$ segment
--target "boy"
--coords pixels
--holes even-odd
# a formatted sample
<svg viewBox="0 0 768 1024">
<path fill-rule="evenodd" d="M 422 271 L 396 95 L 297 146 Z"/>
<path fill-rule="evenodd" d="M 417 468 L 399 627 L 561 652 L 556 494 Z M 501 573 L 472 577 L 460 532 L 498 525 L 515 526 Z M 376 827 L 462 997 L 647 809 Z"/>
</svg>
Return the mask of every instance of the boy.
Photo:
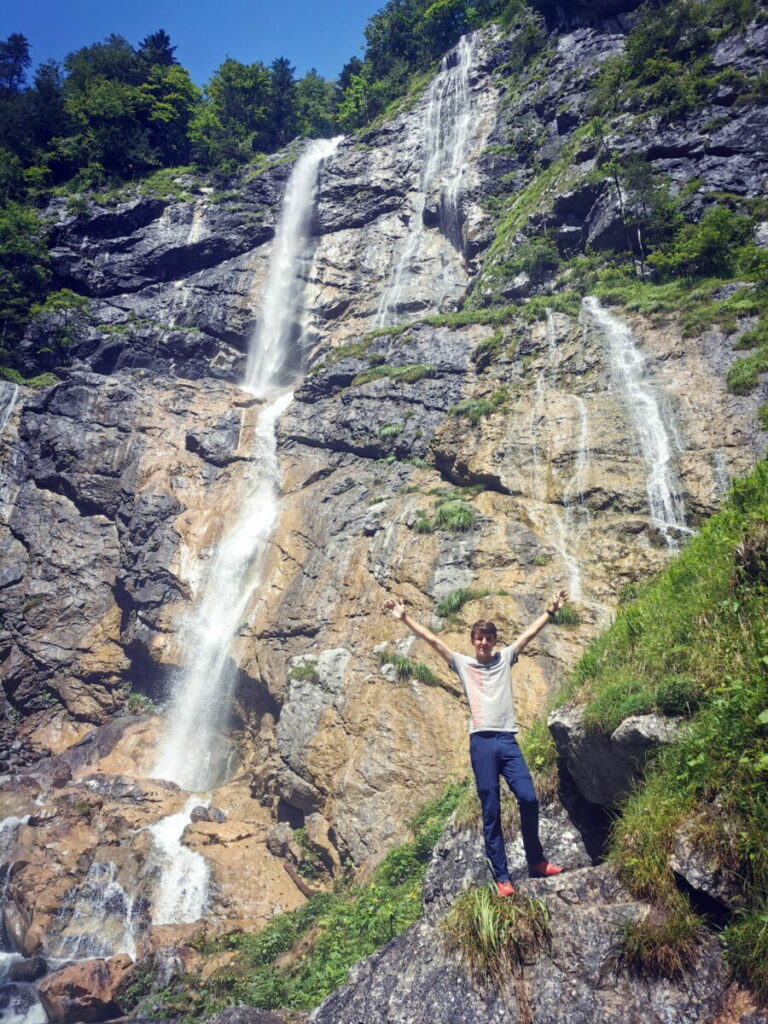
<svg viewBox="0 0 768 1024">
<path fill-rule="evenodd" d="M 428 643 L 459 676 L 469 705 L 470 756 L 478 794 L 481 803 L 486 854 L 494 873 L 499 896 L 506 897 L 515 893 L 509 876 L 501 823 L 499 775 L 503 776 L 517 799 L 520 810 L 522 838 L 531 877 L 546 877 L 559 874 L 563 869 L 546 860 L 539 838 L 538 821 L 538 803 L 530 774 L 515 737 L 517 726 L 512 697 L 511 668 L 524 648 L 554 616 L 567 600 L 567 592 L 561 589 L 554 595 L 547 608 L 513 643 L 494 654 L 493 650 L 497 642 L 497 631 L 494 622 L 480 620 L 472 626 L 470 638 L 475 654 L 473 658 L 454 652 L 429 630 L 409 616 L 403 603 L 395 599 L 386 601 L 386 608 L 418 637 Z"/>
</svg>

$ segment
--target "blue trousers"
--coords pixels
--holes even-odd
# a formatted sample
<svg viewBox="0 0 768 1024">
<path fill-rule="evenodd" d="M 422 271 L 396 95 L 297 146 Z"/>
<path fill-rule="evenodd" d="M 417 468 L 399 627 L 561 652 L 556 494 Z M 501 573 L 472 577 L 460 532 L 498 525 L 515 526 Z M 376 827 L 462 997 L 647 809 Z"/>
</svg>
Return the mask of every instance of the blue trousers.
<svg viewBox="0 0 768 1024">
<path fill-rule="evenodd" d="M 486 854 L 497 880 L 506 882 L 509 878 L 504 840 L 502 833 L 499 776 L 503 777 L 518 801 L 520 812 L 523 845 L 529 866 L 537 863 L 545 858 L 539 837 L 539 806 L 528 767 L 513 733 L 483 731 L 470 734 L 470 754 L 478 795 L 481 803 Z"/>
</svg>

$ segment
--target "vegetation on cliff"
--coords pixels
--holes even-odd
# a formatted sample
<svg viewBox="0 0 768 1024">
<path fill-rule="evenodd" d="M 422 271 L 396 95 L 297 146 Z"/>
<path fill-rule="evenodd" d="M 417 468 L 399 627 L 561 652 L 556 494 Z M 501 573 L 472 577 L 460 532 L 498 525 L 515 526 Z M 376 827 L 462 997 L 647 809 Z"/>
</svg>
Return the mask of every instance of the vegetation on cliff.
<svg viewBox="0 0 768 1024">
<path fill-rule="evenodd" d="M 675 883 L 668 861 L 678 827 L 684 822 L 693 823 L 693 839 L 741 894 L 723 936 L 728 957 L 737 973 L 764 994 L 768 994 L 768 859 L 764 839 L 768 825 L 768 524 L 768 463 L 762 461 L 750 476 L 734 485 L 724 509 L 712 517 L 657 580 L 636 590 L 620 608 L 614 625 L 589 645 L 560 698 L 587 701 L 586 721 L 594 729 L 609 733 L 627 716 L 657 711 L 690 720 L 677 742 L 657 753 L 643 787 L 631 796 L 614 826 L 611 854 L 632 894 L 655 902 L 657 914 L 628 935 L 624 960 L 676 973 L 701 925 Z"/>
</svg>

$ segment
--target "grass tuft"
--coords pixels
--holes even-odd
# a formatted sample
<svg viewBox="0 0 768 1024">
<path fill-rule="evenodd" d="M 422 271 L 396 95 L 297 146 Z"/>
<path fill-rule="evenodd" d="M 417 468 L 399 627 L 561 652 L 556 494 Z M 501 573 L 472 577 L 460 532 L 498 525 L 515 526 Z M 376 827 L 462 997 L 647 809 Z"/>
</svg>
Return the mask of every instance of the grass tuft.
<svg viewBox="0 0 768 1024">
<path fill-rule="evenodd" d="M 684 897 L 677 895 L 670 906 L 654 905 L 646 918 L 637 922 L 627 922 L 624 927 L 619 944 L 612 958 L 616 971 L 624 970 L 633 975 L 650 981 L 660 977 L 673 981 L 681 981 L 694 965 L 700 949 L 704 928 L 702 921 L 691 909 Z"/>
<path fill-rule="evenodd" d="M 522 966 L 532 962 L 549 941 L 549 917 L 546 905 L 543 901 L 518 894 L 503 899 L 497 896 L 494 886 L 485 885 L 470 888 L 461 893 L 442 922 L 442 935 L 447 948 L 458 953 L 462 961 L 475 981 L 483 985 L 489 981 L 498 991 L 503 991 L 512 974 L 519 973 Z"/>
<path fill-rule="evenodd" d="M 437 615 L 442 618 L 456 614 L 466 603 L 483 598 L 490 595 L 493 591 L 486 589 L 460 588 L 453 591 L 437 605 L 435 610 Z"/>
</svg>

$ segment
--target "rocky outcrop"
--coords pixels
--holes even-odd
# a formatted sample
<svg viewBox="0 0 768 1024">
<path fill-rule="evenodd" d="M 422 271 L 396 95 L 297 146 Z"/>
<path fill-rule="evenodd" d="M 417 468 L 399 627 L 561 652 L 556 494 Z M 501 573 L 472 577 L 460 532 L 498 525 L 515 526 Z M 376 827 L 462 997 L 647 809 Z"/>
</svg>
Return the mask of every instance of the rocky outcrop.
<svg viewBox="0 0 768 1024">
<path fill-rule="evenodd" d="M 562 763 L 583 797 L 590 802 L 608 807 L 616 807 L 642 778 L 649 753 L 660 745 L 673 742 L 679 734 L 680 722 L 657 715 L 633 716 L 623 720 L 615 730 L 608 734 L 596 728 L 590 729 L 583 724 L 584 707 L 561 707 L 549 715 L 548 725 Z"/>
<path fill-rule="evenodd" d="M 67 1024 L 78 1021 L 88 1022 L 102 1020 L 120 1014 L 121 1010 L 116 994 L 131 965 L 131 959 L 123 954 L 106 960 L 94 960 L 77 963 L 49 975 L 38 984 L 37 990 L 49 1020 L 58 1024 Z"/>
<path fill-rule="evenodd" d="M 509 977 L 507 986 L 498 990 L 489 979 L 473 978 L 446 941 L 441 922 L 451 902 L 443 897 L 456 894 L 471 881 L 486 881 L 480 858 L 481 837 L 453 828 L 437 848 L 424 885 L 424 916 L 414 926 L 351 970 L 348 983 L 330 996 L 311 1016 L 312 1024 L 354 1024 L 360 1021 L 387 1024 L 474 1024 L 512 1021 L 556 1024 L 580 1020 L 655 1022 L 712 1020 L 729 996 L 729 978 L 714 938 L 704 937 L 689 976 L 673 982 L 662 978 L 638 979 L 621 968 L 620 945 L 627 924 L 644 920 L 650 908 L 632 898 L 621 886 L 611 865 L 591 866 L 577 835 L 560 811 L 546 814 L 547 849 L 553 857 L 561 857 L 568 870 L 553 880 L 525 880 L 516 836 L 510 851 L 514 858 L 511 872 L 519 893 L 544 901 L 548 915 L 548 941 L 542 949 Z M 754 1008 L 732 1018 L 748 1023 Z M 467 869 L 468 857 L 474 859 L 476 867 Z"/>
</svg>

